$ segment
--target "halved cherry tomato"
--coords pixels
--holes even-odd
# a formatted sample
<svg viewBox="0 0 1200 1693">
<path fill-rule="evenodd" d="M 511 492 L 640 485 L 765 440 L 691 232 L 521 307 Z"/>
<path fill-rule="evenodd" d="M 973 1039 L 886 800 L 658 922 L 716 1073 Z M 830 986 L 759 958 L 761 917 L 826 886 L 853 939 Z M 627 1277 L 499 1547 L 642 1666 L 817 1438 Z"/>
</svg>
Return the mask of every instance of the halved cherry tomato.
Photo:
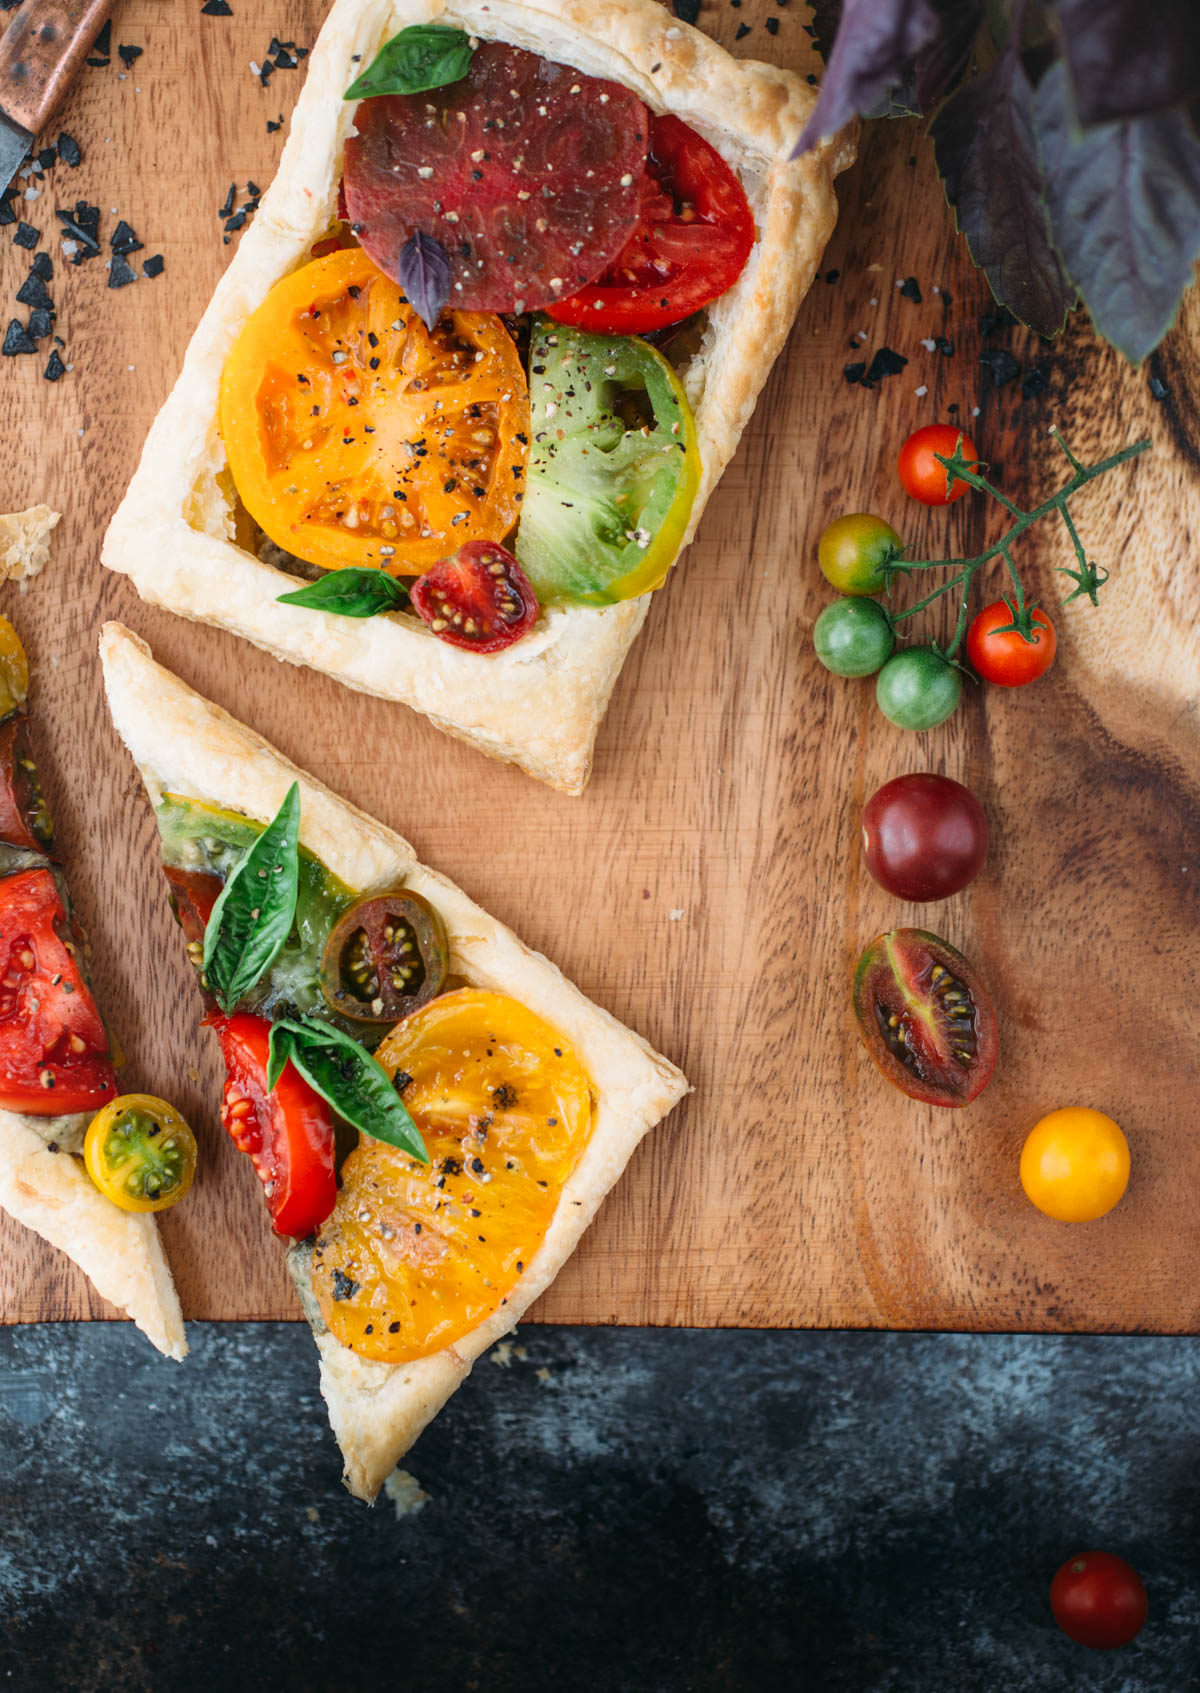
<svg viewBox="0 0 1200 1693">
<path fill-rule="evenodd" d="M 899 454 L 898 467 L 900 482 L 909 496 L 926 505 L 940 506 L 952 503 L 968 492 L 970 484 L 957 478 L 951 485 L 949 472 L 936 455 L 948 458 L 955 454 L 961 441 L 961 457 L 968 462 L 978 461 L 973 442 L 956 426 L 935 424 L 920 428 L 906 440 Z"/>
<path fill-rule="evenodd" d="M 50 852 L 53 847 L 53 826 L 31 749 L 26 721 L 22 716 L 12 716 L 0 725 L 0 842 L 30 852 Z"/>
<path fill-rule="evenodd" d="M 673 114 L 666 114 L 650 118 L 650 144 L 642 179 L 638 227 L 596 282 L 546 308 L 553 318 L 602 333 L 641 334 L 681 320 L 718 298 L 739 278 L 753 247 L 754 218 L 738 177 L 713 146 Z"/>
<path fill-rule="evenodd" d="M 502 994 L 467 987 L 440 997 L 397 1025 L 376 1055 L 395 1083 L 432 1156 L 427 1166 L 379 1140 L 366 1139 L 345 1161 L 337 1205 L 318 1237 L 313 1256 L 313 1287 L 323 1316 L 335 1336 L 361 1356 L 393 1364 L 423 1356 L 454 1343 L 502 1305 L 541 1245 L 564 1184 L 586 1144 L 594 1113 L 590 1080 L 574 1050 L 556 1030 L 520 1003 Z"/>
<path fill-rule="evenodd" d="M 331 930 L 322 954 L 321 989 L 331 1009 L 356 1022 L 393 1024 L 419 1009 L 441 991 L 448 970 L 449 946 L 444 921 L 426 899 L 411 890 L 398 889 L 394 892 L 362 898 L 346 911 Z"/>
<path fill-rule="evenodd" d="M 989 605 L 976 616 L 969 629 L 967 641 L 968 656 L 977 673 L 985 680 L 1004 687 L 1022 687 L 1044 674 L 1054 662 L 1057 643 L 1056 631 L 1049 617 L 1038 607 L 1032 613 L 1034 626 L 1033 641 L 1027 641 L 1021 633 L 1008 627 L 1014 620 L 1014 610 L 1002 599 Z"/>
<path fill-rule="evenodd" d="M 487 42 L 475 48 L 467 74 L 457 82 L 409 96 L 383 96 L 360 101 L 345 152 L 344 193 L 354 233 L 382 271 L 397 279 L 400 250 L 417 229 L 439 242 L 450 264 L 450 307 L 469 311 L 522 312 L 565 297 L 598 276 L 623 246 L 636 225 L 647 142 L 647 108 L 622 84 L 598 79 L 503 42 Z"/>
<path fill-rule="evenodd" d="M 122 1210 L 135 1213 L 157 1212 L 174 1205 L 190 1190 L 197 1162 L 197 1145 L 191 1129 L 175 1107 L 154 1096 L 135 1094 L 121 1096 L 103 1108 L 91 1122 L 84 1141 L 84 1162 L 89 1175 L 99 1190 Z"/>
<path fill-rule="evenodd" d="M 221 1106 L 221 1122 L 237 1146 L 252 1158 L 277 1234 L 306 1239 L 330 1214 L 337 1194 L 334 1160 L 334 1134 L 330 1108 L 288 1062 L 273 1091 L 265 1086 L 271 1024 L 248 1012 L 226 1017 L 218 1014 L 209 1019 L 218 1036 L 228 1073 Z"/>
<path fill-rule="evenodd" d="M 508 550 L 494 542 L 468 542 L 450 558 L 440 561 L 418 579 L 411 592 L 411 605 L 440 639 L 451 645 L 480 653 L 492 653 L 511 646 L 536 624 L 539 609 L 536 594 L 520 564 Z"/>
<path fill-rule="evenodd" d="M 295 556 L 326 568 L 379 566 L 394 574 L 419 573 L 464 541 L 505 539 L 519 517 L 528 434 L 527 386 L 516 346 L 497 317 L 451 312 L 431 335 L 396 286 L 356 247 L 316 259 L 277 283 L 244 327 L 225 364 L 220 391 L 220 427 L 235 485 L 246 508 L 272 541 Z"/>
<path fill-rule="evenodd" d="M 945 1106 L 963 1107 L 979 1096 L 993 1073 L 998 1053 L 997 1020 L 985 988 L 968 960 L 947 942 L 926 931 L 904 927 L 881 935 L 863 952 L 854 979 L 854 1007 L 865 1046 L 887 1080 L 914 1099 Z"/>
<path fill-rule="evenodd" d="M 0 879 L 0 1108 L 37 1115 L 56 1115 L 97 1109 L 118 1092 L 107 1035 L 81 967 L 81 943 L 69 917 L 53 871 L 39 867 Z"/>
</svg>

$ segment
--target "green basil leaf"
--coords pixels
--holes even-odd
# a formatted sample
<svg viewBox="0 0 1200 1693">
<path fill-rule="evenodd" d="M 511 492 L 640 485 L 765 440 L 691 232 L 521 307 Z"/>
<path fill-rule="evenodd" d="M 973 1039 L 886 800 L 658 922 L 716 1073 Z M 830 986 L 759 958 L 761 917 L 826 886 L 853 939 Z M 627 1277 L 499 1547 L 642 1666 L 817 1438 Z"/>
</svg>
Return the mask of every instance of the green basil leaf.
<svg viewBox="0 0 1200 1693">
<path fill-rule="evenodd" d="M 206 925 L 202 970 L 221 1010 L 229 1012 L 271 966 L 289 936 L 294 922 L 298 897 L 300 796 L 297 782 L 293 782 L 277 815 L 249 849 L 223 887 Z"/>
<path fill-rule="evenodd" d="M 443 86 L 458 81 L 467 74 L 473 53 L 469 37 L 463 30 L 437 25 L 414 25 L 400 32 L 386 43 L 370 66 L 346 91 L 344 99 L 351 100 L 390 95 L 408 95 Z"/>
<path fill-rule="evenodd" d="M 427 1164 L 431 1161 L 421 1136 L 393 1084 L 375 1057 L 333 1025 L 307 1020 L 281 1019 L 272 1026 L 268 1067 L 268 1085 L 273 1088 L 289 1059 L 307 1083 L 331 1105 L 338 1115 L 362 1133 L 390 1144 Z"/>
<path fill-rule="evenodd" d="M 380 569 L 347 567 L 333 570 L 305 587 L 278 596 L 278 603 L 294 605 L 355 618 L 365 618 L 384 612 L 404 609 L 409 603 L 409 588 Z"/>
</svg>

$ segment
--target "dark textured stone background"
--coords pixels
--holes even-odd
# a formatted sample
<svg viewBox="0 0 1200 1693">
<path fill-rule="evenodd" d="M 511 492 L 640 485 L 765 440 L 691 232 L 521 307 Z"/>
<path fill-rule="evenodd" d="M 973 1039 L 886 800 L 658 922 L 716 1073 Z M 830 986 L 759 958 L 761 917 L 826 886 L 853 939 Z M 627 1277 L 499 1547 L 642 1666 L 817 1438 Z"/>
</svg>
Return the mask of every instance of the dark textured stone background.
<svg viewBox="0 0 1200 1693">
<path fill-rule="evenodd" d="M 0 1686 L 46 1690 L 411 1689 L 492 1693 L 818 1690 L 824 1693 L 1177 1693 L 1200 1686 L 1197 1575 L 1200 1564 L 1200 1340 L 525 1329 L 507 1368 L 485 1360 L 406 1461 L 429 1501 L 402 1519 L 384 1496 L 372 1512 L 343 1493 L 307 1330 L 295 1325 L 193 1326 L 187 1364 L 167 1365 L 127 1326 L 96 1324 L 0 1332 Z M 1073 1646 L 1052 1626 L 1046 1589 L 1060 1560 L 1093 1543 L 1127 1554 L 1147 1578 L 1152 1620 L 1133 1648 L 1102 1655 Z"/>
</svg>

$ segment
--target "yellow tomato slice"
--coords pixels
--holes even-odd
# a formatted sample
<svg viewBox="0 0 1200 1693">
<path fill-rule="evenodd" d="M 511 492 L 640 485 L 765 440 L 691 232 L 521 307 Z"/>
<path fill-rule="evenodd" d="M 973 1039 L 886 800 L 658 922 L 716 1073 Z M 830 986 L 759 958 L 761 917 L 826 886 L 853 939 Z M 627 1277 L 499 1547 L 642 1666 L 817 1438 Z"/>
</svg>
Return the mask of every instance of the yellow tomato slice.
<svg viewBox="0 0 1200 1693">
<path fill-rule="evenodd" d="M 394 1364 L 426 1355 L 461 1339 L 505 1301 L 542 1241 L 561 1192 L 587 1141 L 594 1113 L 590 1081 L 574 1051 L 553 1028 L 516 1000 L 493 992 L 464 987 L 440 997 L 396 1026 L 375 1055 L 396 1083 L 431 1156 L 429 1166 L 382 1142 L 366 1138 L 343 1164 L 338 1200 L 314 1247 L 313 1284 L 323 1317 L 336 1338 L 362 1356 Z"/>
<path fill-rule="evenodd" d="M 378 272 L 361 249 L 351 247 L 314 260 L 276 284 L 246 324 L 225 363 L 220 392 L 220 429 L 238 494 L 256 522 L 286 552 L 322 567 L 382 567 L 395 574 L 419 574 L 468 541 L 505 541 L 520 515 L 529 418 L 526 378 L 514 344 L 497 316 L 451 312 L 429 333 L 394 282 Z"/>
<path fill-rule="evenodd" d="M 123 1211 L 138 1213 L 161 1211 L 177 1203 L 190 1189 L 196 1168 L 197 1148 L 191 1129 L 174 1106 L 154 1096 L 131 1094 L 112 1099 L 91 1121 L 84 1142 L 84 1161 L 87 1172 L 98 1189 Z"/>
</svg>

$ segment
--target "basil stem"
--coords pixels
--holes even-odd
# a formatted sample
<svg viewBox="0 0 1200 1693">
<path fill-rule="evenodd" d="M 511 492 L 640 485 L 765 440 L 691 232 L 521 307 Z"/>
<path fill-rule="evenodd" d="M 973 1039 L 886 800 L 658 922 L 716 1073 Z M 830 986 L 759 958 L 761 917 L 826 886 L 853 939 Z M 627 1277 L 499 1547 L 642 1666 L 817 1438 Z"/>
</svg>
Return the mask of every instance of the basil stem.
<svg viewBox="0 0 1200 1693">
<path fill-rule="evenodd" d="M 389 1077 L 372 1054 L 332 1025 L 310 1020 L 280 1019 L 271 1027 L 267 1073 L 267 1089 L 273 1089 L 289 1059 L 303 1078 L 345 1121 L 365 1135 L 385 1142 L 429 1165 L 430 1159 L 420 1133 Z"/>
<path fill-rule="evenodd" d="M 352 100 L 389 95 L 408 95 L 443 86 L 461 80 L 469 68 L 473 52 L 469 36 L 463 30 L 437 25 L 415 25 L 401 31 L 387 42 L 371 64 L 346 91 L 343 99 Z"/>
<path fill-rule="evenodd" d="M 212 910 L 204 933 L 203 974 L 221 1009 L 229 1013 L 268 970 L 289 936 L 294 922 L 298 897 L 300 796 L 297 782 L 293 782 L 276 816 L 248 850 L 226 882 Z"/>
<path fill-rule="evenodd" d="M 344 567 L 334 570 L 302 588 L 278 596 L 278 603 L 298 606 L 353 618 L 367 618 L 378 613 L 403 609 L 409 604 L 409 588 L 379 568 Z"/>
</svg>

